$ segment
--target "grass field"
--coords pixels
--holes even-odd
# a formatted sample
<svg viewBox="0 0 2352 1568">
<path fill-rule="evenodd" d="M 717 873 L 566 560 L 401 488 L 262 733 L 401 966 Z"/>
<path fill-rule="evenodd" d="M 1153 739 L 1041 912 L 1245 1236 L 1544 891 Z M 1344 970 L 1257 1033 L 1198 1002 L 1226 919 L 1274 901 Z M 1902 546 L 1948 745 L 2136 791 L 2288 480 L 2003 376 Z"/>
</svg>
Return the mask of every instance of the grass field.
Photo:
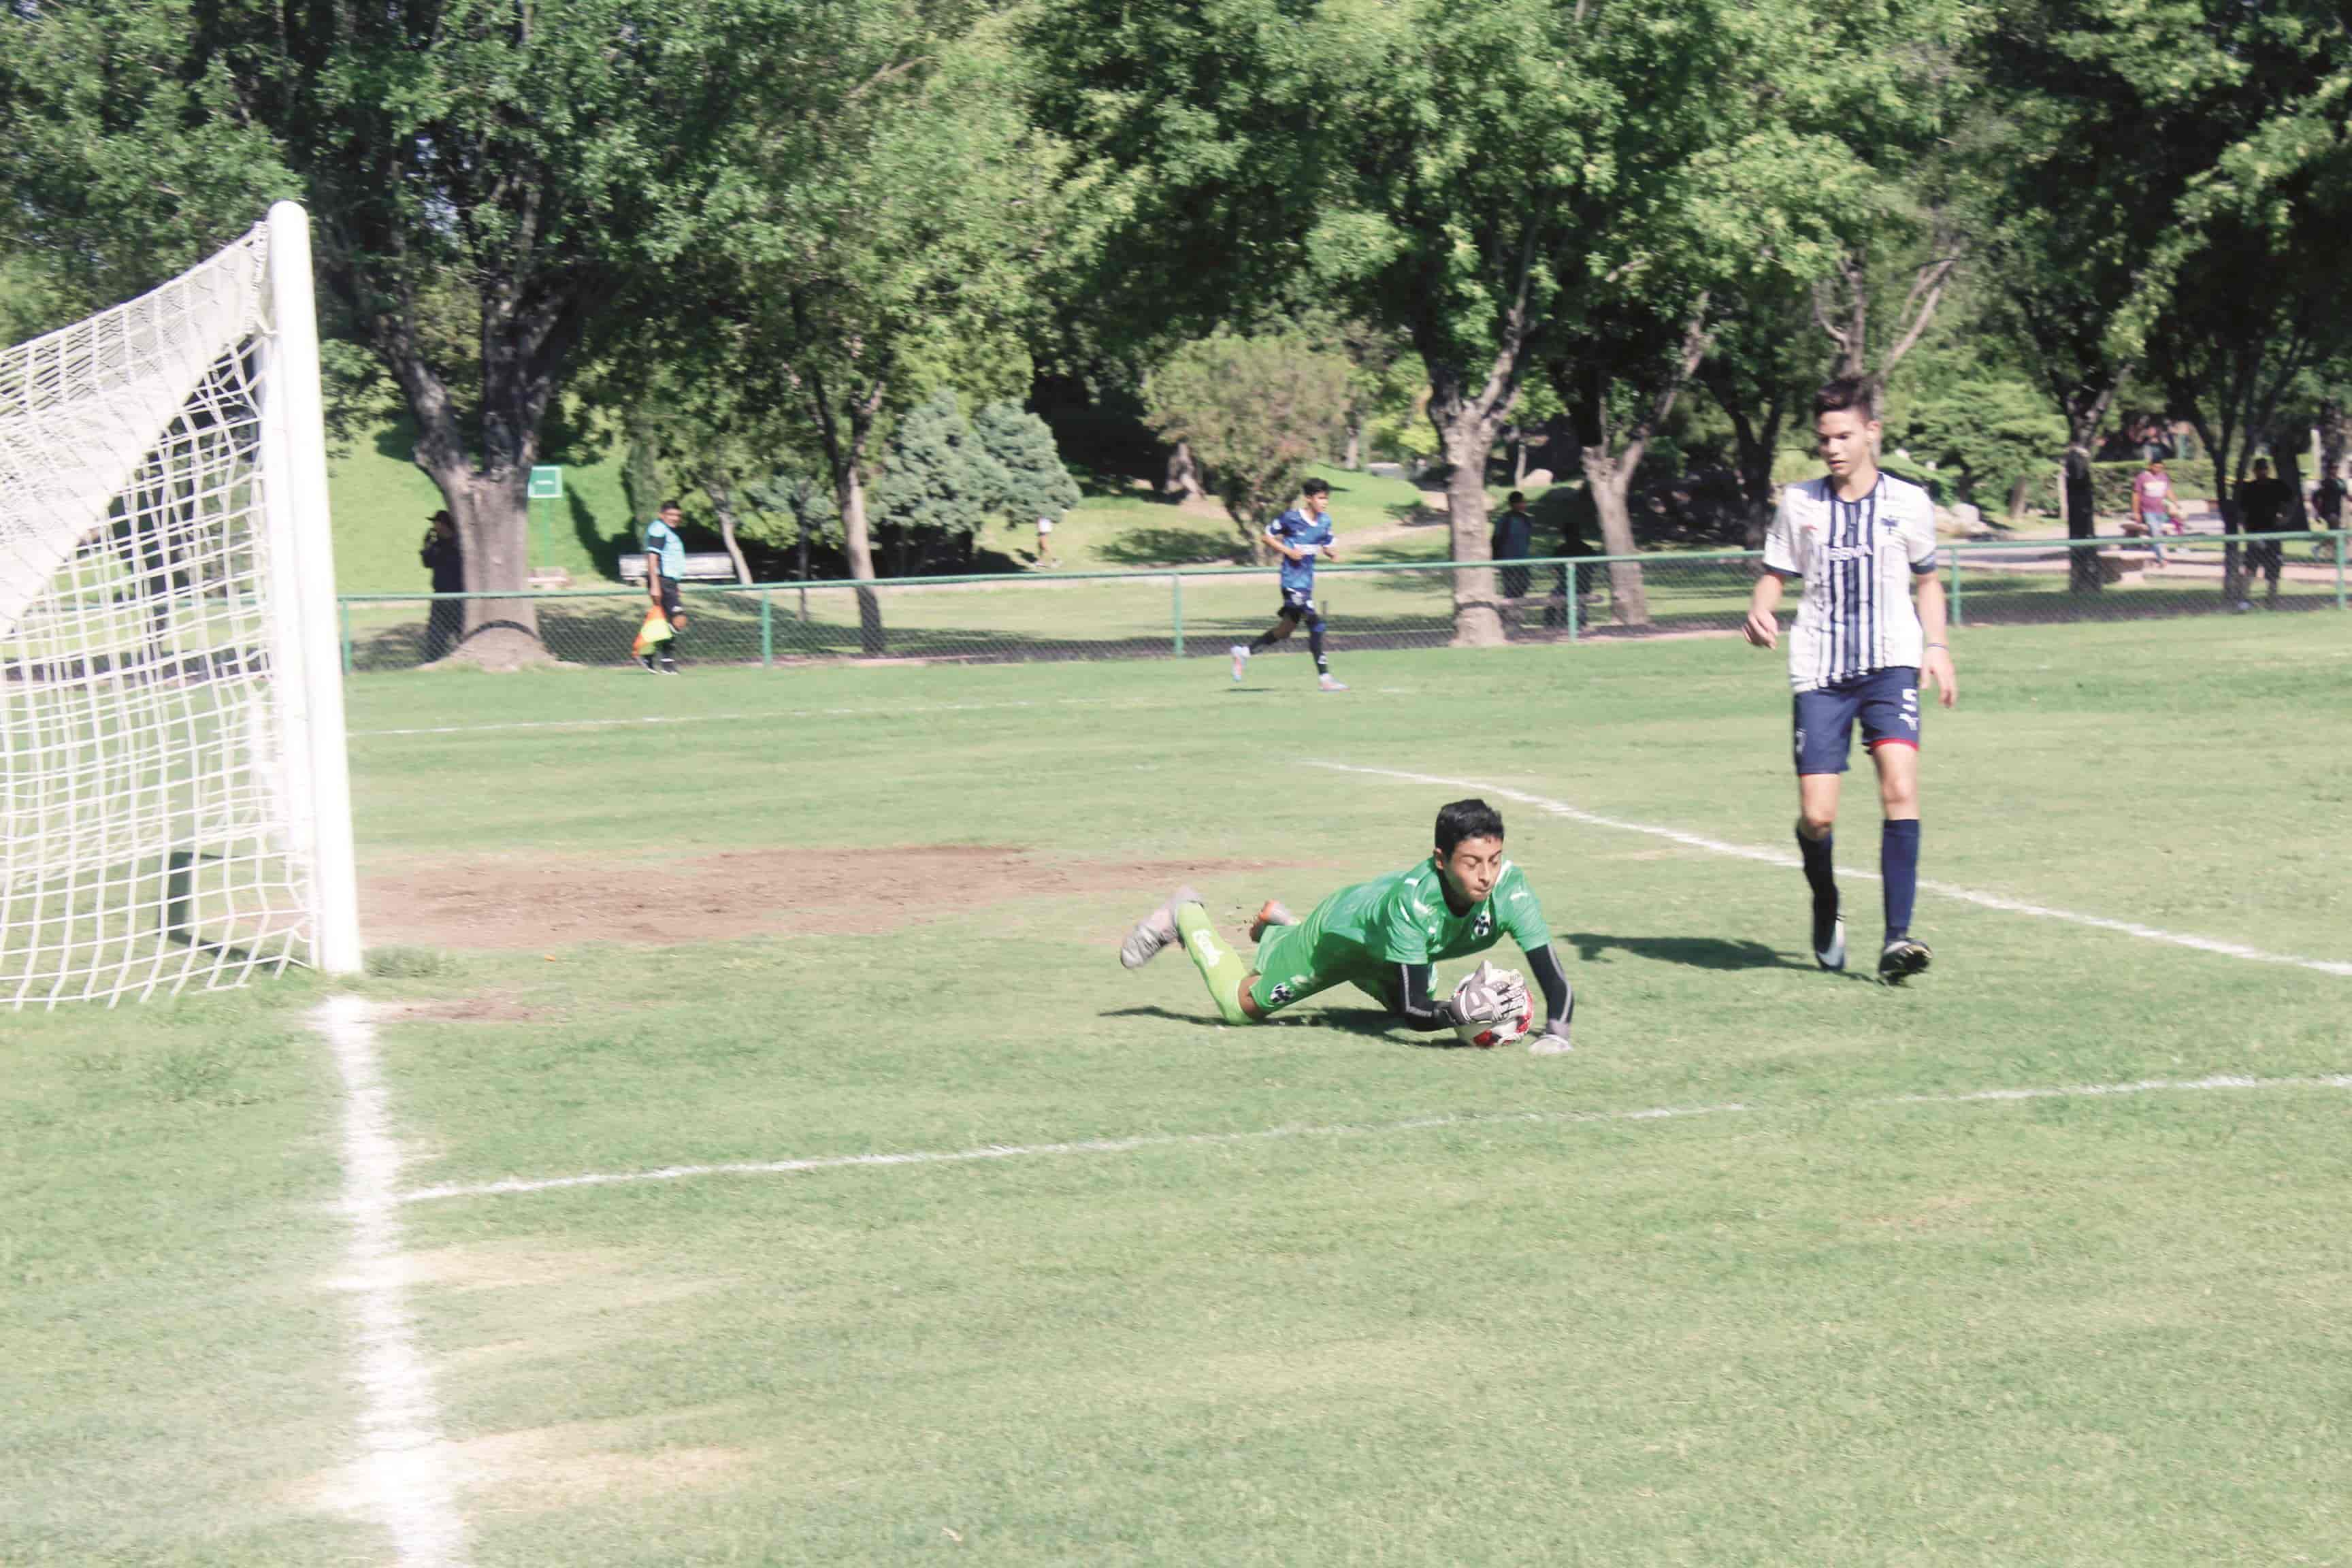
<svg viewBox="0 0 2352 1568">
<path fill-rule="evenodd" d="M 1349 656 L 1345 696 L 1313 694 L 1303 658 L 1263 659 L 1240 690 L 1206 663 L 359 677 L 351 716 L 375 1035 L 407 1194 L 376 1292 L 397 1292 L 431 1394 L 402 1415 L 439 1436 L 370 1470 L 385 1389 L 362 1383 L 342 1165 L 351 1104 L 310 1018 L 330 987 L 313 978 L 131 1011 L 12 1018 L 0 1111 L 0 1563 L 886 1563 L 937 1553 L 1008 1563 L 2345 1563 L 2352 1188 L 2352 747 L 2338 719 L 2352 625 L 2331 614 L 1962 633 L 1963 705 L 1928 719 L 1924 875 L 2022 909 L 1922 892 L 1936 969 L 1904 991 L 1811 968 L 1798 873 L 1686 840 L 1785 851 L 1791 805 L 1780 661 L 1727 642 Z M 1131 975 L 1113 957 L 1122 930 L 1180 878 L 1197 881 L 1221 921 L 1411 862 L 1452 787 L 1316 764 L 1416 772 L 1493 787 L 1580 995 L 1573 1056 L 1429 1048 L 1339 992 L 1276 1027 L 1223 1029 L 1180 954 Z M 436 1556 L 380 1517 L 423 1465 L 449 1476 L 459 1547 Z M 1874 869 L 1876 805 L 1857 787 L 1839 842 L 1848 871 Z M 803 1167 L 529 1189 L 552 1178 L 776 1161 Z M 1877 938 L 1875 883 L 1848 877 L 1857 949 Z"/>
</svg>

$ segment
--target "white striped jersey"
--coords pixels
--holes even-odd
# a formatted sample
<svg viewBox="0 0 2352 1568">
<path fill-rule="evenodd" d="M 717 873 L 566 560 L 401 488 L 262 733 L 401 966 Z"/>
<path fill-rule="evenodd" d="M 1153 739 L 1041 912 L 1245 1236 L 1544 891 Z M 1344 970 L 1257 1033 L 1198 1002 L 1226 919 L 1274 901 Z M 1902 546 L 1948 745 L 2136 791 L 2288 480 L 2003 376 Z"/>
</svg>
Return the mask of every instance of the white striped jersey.
<svg viewBox="0 0 2352 1568">
<path fill-rule="evenodd" d="M 1923 636 L 1911 593 L 1911 577 L 1935 573 L 1938 559 L 1932 502 L 1925 489 L 1882 472 L 1872 490 L 1855 502 L 1839 500 L 1828 477 L 1785 487 L 1765 544 L 1763 565 L 1780 575 L 1802 578 L 1803 591 L 1790 642 L 1790 684 L 1799 692 L 1817 689 L 1887 668 L 1917 667 L 1923 655 Z"/>
</svg>

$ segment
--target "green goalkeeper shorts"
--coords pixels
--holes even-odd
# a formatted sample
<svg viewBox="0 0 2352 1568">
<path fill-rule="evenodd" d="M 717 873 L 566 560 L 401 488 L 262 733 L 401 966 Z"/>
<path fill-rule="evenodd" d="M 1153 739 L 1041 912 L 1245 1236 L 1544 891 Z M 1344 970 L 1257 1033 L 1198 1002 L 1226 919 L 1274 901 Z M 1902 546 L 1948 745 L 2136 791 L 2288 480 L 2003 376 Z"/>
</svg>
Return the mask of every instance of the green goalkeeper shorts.
<svg viewBox="0 0 2352 1568">
<path fill-rule="evenodd" d="M 1340 984 L 1352 984 L 1388 1008 L 1396 1005 L 1386 976 L 1376 969 L 1354 963 L 1328 973 L 1316 969 L 1310 928 L 1302 924 L 1269 927 L 1257 947 L 1254 965 L 1259 975 L 1249 990 L 1252 1001 L 1262 1015 L 1269 1016 L 1300 1000 Z"/>
</svg>

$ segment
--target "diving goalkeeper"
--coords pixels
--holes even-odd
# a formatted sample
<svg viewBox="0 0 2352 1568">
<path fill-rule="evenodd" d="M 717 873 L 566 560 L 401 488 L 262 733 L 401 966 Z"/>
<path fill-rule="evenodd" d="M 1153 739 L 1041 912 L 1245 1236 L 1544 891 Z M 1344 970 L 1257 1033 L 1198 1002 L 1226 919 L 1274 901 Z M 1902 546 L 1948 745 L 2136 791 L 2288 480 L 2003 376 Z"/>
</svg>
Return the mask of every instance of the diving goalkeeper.
<svg viewBox="0 0 2352 1568">
<path fill-rule="evenodd" d="M 1261 908 L 1250 929 L 1257 948 L 1254 964 L 1223 946 L 1196 893 L 1185 887 L 1137 925 L 1121 945 L 1121 963 L 1139 968 L 1171 943 L 1181 942 L 1202 974 L 1222 1016 L 1229 1025 L 1255 1022 L 1343 981 L 1370 994 L 1409 1028 L 1428 1032 L 1516 1017 L 1528 1004 L 1524 982 L 1507 974 L 1490 982 L 1478 975 L 1450 998 L 1432 998 L 1433 963 L 1482 952 L 1507 931 L 1521 948 L 1544 997 L 1547 1024 L 1529 1049 L 1538 1055 L 1568 1052 L 1574 999 L 1536 898 L 1519 869 L 1504 857 L 1504 826 L 1499 814 L 1481 799 L 1446 804 L 1436 816 L 1433 855 L 1406 870 L 1338 890 L 1322 900 L 1302 923 L 1274 900 Z"/>
</svg>

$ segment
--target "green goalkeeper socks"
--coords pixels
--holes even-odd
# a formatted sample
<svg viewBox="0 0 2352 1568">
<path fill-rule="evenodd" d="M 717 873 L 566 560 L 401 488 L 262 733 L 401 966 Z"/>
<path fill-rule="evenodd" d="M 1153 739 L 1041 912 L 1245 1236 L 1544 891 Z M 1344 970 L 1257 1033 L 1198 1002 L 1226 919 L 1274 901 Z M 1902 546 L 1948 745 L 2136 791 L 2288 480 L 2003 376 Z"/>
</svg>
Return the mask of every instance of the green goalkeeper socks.
<svg viewBox="0 0 2352 1568">
<path fill-rule="evenodd" d="M 1202 905 L 1186 902 L 1175 910 L 1177 929 L 1183 947 L 1200 971 L 1224 1022 L 1237 1026 L 1250 1021 L 1242 1010 L 1241 989 L 1250 971 L 1247 963 L 1219 938 Z"/>
</svg>

